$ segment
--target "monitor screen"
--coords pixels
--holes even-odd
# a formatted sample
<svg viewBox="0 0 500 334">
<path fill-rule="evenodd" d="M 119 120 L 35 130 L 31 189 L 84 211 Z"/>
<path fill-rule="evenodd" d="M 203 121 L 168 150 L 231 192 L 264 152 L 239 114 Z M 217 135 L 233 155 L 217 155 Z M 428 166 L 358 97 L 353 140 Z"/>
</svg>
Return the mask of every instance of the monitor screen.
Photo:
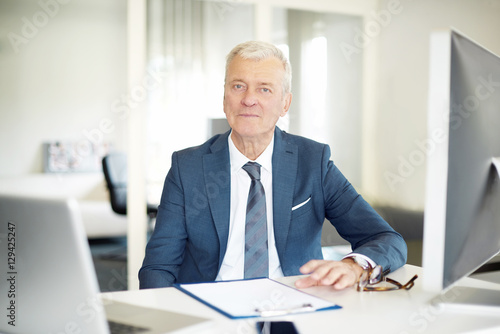
<svg viewBox="0 0 500 334">
<path fill-rule="evenodd" d="M 455 31 L 437 32 L 431 37 L 428 130 L 429 145 L 427 164 L 426 203 L 424 221 L 423 274 L 423 286 L 425 290 L 440 291 L 448 289 L 461 278 L 467 276 L 497 254 L 500 249 L 500 188 L 499 184 L 500 130 L 500 58 L 463 35 Z"/>
</svg>

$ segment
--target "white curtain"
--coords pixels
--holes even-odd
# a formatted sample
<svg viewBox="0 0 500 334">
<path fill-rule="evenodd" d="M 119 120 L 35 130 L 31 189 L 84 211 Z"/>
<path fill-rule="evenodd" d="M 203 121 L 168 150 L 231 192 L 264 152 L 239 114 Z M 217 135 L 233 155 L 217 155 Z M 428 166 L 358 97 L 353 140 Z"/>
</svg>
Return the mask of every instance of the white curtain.
<svg viewBox="0 0 500 334">
<path fill-rule="evenodd" d="M 149 93 L 149 106 L 147 124 L 147 140 L 148 182 L 161 183 L 169 166 L 171 153 L 175 150 L 199 143 L 205 138 L 203 122 L 194 120 L 205 119 L 202 103 L 204 96 L 202 65 L 202 52 L 203 48 L 202 33 L 202 5 L 201 1 L 185 0 L 149 0 L 148 5 L 148 74 L 159 84 Z"/>
</svg>

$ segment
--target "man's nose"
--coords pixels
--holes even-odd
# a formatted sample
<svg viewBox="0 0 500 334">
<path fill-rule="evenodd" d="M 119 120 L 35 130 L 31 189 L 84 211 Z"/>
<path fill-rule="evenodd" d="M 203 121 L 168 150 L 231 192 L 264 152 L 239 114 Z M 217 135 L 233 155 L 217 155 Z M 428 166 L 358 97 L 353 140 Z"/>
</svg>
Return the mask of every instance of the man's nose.
<svg viewBox="0 0 500 334">
<path fill-rule="evenodd" d="M 241 103 L 245 106 L 250 107 L 256 105 L 258 101 L 257 97 L 254 92 L 248 91 L 247 91 L 243 97 L 241 101 Z"/>
</svg>

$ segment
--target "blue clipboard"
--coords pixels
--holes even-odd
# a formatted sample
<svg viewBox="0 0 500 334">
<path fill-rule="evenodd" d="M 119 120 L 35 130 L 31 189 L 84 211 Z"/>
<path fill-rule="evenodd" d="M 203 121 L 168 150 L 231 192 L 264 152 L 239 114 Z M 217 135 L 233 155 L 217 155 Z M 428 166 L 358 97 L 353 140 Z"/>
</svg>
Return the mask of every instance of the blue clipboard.
<svg viewBox="0 0 500 334">
<path fill-rule="evenodd" d="M 231 319 L 281 316 L 285 315 L 339 309 L 343 307 L 329 301 L 325 300 L 289 286 L 267 278 L 257 278 L 255 279 L 243 280 L 221 281 L 201 283 L 174 284 L 174 287 Z"/>
</svg>

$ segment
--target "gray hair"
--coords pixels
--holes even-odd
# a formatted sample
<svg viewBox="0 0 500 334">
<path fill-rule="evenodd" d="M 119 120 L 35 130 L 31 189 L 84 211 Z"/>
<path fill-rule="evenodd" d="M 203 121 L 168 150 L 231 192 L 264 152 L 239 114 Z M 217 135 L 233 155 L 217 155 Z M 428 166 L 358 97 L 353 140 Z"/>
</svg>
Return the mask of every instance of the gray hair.
<svg viewBox="0 0 500 334">
<path fill-rule="evenodd" d="M 239 55 L 241 58 L 257 61 L 268 59 L 273 57 L 282 62 L 285 73 L 283 79 L 283 96 L 291 92 L 291 86 L 292 72 L 290 63 L 281 50 L 274 45 L 266 42 L 258 41 L 249 41 L 237 45 L 230 51 L 226 58 L 226 74 L 225 79 L 227 79 L 227 74 L 229 65 L 235 56 Z"/>
</svg>

